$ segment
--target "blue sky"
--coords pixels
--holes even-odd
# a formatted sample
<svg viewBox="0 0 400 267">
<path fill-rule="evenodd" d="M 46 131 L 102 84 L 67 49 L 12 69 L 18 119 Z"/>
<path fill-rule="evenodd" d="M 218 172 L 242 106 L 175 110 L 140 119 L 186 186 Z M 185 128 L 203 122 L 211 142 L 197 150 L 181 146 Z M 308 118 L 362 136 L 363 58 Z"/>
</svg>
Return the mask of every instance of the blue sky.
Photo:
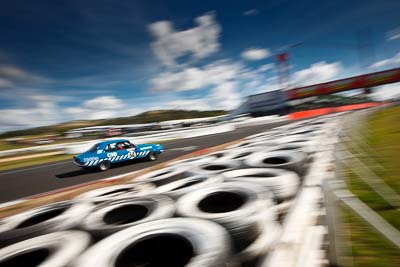
<svg viewBox="0 0 400 267">
<path fill-rule="evenodd" d="M 285 0 L 269 1 L 113 1 L 109 0 L 83 1 L 27 1 L 15 0 L 1 3 L 0 12 L 0 131 L 45 125 L 69 120 L 106 118 L 133 115 L 147 110 L 169 108 L 196 109 L 232 109 L 242 101 L 244 96 L 278 88 L 273 55 L 292 44 L 303 43 L 289 51 L 291 80 L 292 86 L 316 83 L 370 71 L 400 66 L 400 22 L 398 18 L 400 2 L 395 0 L 333 1 L 289 1 Z M 360 39 L 368 43 L 375 53 L 360 63 L 357 43 Z M 393 86 L 386 88 L 389 96 Z"/>
</svg>

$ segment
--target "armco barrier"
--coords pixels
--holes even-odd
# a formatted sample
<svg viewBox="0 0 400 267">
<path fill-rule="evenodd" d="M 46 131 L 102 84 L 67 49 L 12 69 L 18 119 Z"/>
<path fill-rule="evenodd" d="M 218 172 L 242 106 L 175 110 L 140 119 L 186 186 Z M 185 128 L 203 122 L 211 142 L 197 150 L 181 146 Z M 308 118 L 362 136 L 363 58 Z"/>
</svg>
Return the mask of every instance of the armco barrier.
<svg viewBox="0 0 400 267">
<path fill-rule="evenodd" d="M 268 124 L 279 122 L 287 119 L 283 116 L 273 115 L 272 116 L 268 116 L 253 118 L 247 118 L 246 120 L 242 121 L 235 122 L 235 128 L 249 127 L 252 126 Z"/>
<path fill-rule="evenodd" d="M 150 134 L 142 136 L 128 137 L 124 137 L 135 143 L 157 142 L 165 140 L 179 139 L 195 137 L 215 134 L 232 131 L 237 128 L 274 123 L 286 120 L 286 117 L 272 116 L 267 117 L 255 118 L 250 118 L 245 121 L 225 123 L 203 127 L 196 127 L 185 129 L 181 129 L 173 131 L 163 131 L 159 133 Z M 0 157 L 11 155 L 15 155 L 24 152 L 38 152 L 56 150 L 61 150 L 68 154 L 75 154 L 83 152 L 94 144 L 108 139 L 99 139 L 95 140 L 82 142 L 68 143 L 49 145 L 31 147 L 25 148 L 0 151 Z M 116 138 L 107 138 L 111 140 Z"/>
<path fill-rule="evenodd" d="M 231 131 L 235 129 L 235 125 L 232 123 L 228 123 L 212 126 L 191 128 L 184 130 L 171 131 L 159 133 L 144 136 L 130 137 L 126 137 L 134 143 L 139 143 L 154 142 L 166 140 L 186 138 L 214 134 Z M 68 143 L 49 145 L 38 146 L 25 148 L 0 151 L 0 157 L 3 157 L 11 155 L 15 155 L 20 153 L 49 151 L 56 150 L 62 150 L 69 154 L 73 154 L 80 153 L 84 151 L 89 148 L 96 143 L 108 139 L 97 139 L 99 140 L 86 141 L 82 142 Z M 114 138 L 107 138 L 110 139 L 116 139 Z"/>
<path fill-rule="evenodd" d="M 228 124 L 223 124 L 215 126 L 210 127 L 206 127 L 194 129 L 176 131 L 167 133 L 156 134 L 144 136 L 140 136 L 132 138 L 127 138 L 133 143 L 140 143 L 155 142 L 165 140 L 177 139 L 188 138 L 213 134 L 221 133 L 231 131 L 235 129 L 234 125 L 230 123 L 226 123 Z M 71 154 L 75 154 L 83 152 L 87 150 L 91 146 L 100 141 L 101 140 L 93 140 L 95 141 L 86 142 L 83 144 L 74 145 L 70 145 L 65 148 L 66 153 Z"/>
<path fill-rule="evenodd" d="M 240 121 L 204 127 L 197 127 L 184 130 L 180 129 L 176 131 L 162 131 L 164 132 L 149 135 L 133 137 L 127 137 L 134 143 L 139 143 L 154 142 L 166 140 L 187 138 L 214 134 L 231 131 L 237 128 L 253 126 L 257 125 L 274 123 L 286 120 L 294 120 L 301 119 L 323 115 L 336 112 L 348 111 L 378 106 L 386 104 L 387 103 L 377 103 L 371 102 L 338 107 L 326 108 L 303 111 L 292 113 L 286 116 L 271 116 L 255 118 L 249 118 L 244 121 Z M 62 150 L 69 154 L 81 153 L 97 142 L 108 139 L 103 139 L 99 140 L 96 140 L 72 143 L 68 143 L 49 145 L 31 147 L 25 148 L 0 151 L 0 157 L 17 154 L 19 153 L 48 151 L 55 150 Z"/>
</svg>

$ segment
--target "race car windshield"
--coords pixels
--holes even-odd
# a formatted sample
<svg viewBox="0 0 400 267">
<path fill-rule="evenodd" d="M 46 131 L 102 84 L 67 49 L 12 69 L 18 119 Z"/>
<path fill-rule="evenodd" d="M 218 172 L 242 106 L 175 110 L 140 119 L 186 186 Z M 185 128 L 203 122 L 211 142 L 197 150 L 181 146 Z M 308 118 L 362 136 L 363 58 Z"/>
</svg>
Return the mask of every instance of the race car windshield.
<svg viewBox="0 0 400 267">
<path fill-rule="evenodd" d="M 133 144 L 129 142 L 124 142 L 125 149 L 126 148 L 131 148 L 135 147 L 134 144 Z"/>
<path fill-rule="evenodd" d="M 100 145 L 96 144 L 92 146 L 88 151 L 89 152 L 94 152 L 98 150 L 99 146 Z"/>
</svg>

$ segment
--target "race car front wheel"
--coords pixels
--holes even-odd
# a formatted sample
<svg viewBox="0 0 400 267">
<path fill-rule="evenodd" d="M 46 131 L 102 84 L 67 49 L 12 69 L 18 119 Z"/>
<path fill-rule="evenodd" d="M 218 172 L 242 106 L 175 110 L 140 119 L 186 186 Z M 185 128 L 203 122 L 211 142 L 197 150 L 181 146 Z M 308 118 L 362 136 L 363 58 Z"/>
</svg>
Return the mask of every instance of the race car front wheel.
<svg viewBox="0 0 400 267">
<path fill-rule="evenodd" d="M 111 162 L 109 161 L 102 161 L 99 165 L 99 169 L 102 171 L 106 171 L 106 170 L 110 169 L 111 166 Z"/>
<path fill-rule="evenodd" d="M 148 160 L 153 161 L 155 161 L 156 160 L 158 156 L 156 152 L 152 151 L 154 152 L 150 152 L 148 156 Z"/>
</svg>

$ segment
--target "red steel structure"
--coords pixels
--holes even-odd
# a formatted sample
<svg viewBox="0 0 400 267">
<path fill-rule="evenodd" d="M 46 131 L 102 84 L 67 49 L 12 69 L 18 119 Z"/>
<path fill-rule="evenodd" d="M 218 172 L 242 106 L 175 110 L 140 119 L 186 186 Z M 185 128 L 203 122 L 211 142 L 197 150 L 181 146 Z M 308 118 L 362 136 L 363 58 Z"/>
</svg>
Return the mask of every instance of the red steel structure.
<svg viewBox="0 0 400 267">
<path fill-rule="evenodd" d="M 339 80 L 313 85 L 302 87 L 295 88 L 285 91 L 288 100 L 299 99 L 314 96 L 330 94 L 350 90 L 364 88 L 370 88 L 376 86 L 398 82 L 400 82 L 400 68 L 395 68 L 393 69 L 356 76 Z"/>
</svg>

